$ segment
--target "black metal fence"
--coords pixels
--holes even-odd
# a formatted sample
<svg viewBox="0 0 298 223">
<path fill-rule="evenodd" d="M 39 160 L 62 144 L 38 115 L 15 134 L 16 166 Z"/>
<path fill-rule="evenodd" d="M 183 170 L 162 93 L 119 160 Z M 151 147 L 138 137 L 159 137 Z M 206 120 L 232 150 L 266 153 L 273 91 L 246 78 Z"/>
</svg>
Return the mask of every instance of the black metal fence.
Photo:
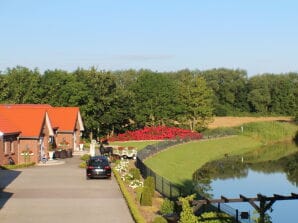
<svg viewBox="0 0 298 223">
<path fill-rule="evenodd" d="M 168 198 L 175 201 L 178 197 L 190 195 L 197 192 L 191 187 L 189 188 L 174 184 L 168 180 L 154 172 L 154 171 L 145 165 L 143 161 L 147 158 L 169 147 L 180 144 L 190 141 L 190 139 L 186 139 L 182 140 L 179 139 L 175 140 L 158 142 L 157 144 L 149 145 L 137 153 L 136 165 L 139 169 L 144 179 L 148 177 L 148 176 L 152 176 L 155 180 L 155 188 L 159 193 Z M 249 222 L 247 221 L 242 221 L 239 215 L 238 210 L 231 207 L 223 203 L 219 204 L 211 204 L 213 208 L 217 210 L 225 213 L 232 216 L 240 222 Z"/>
</svg>

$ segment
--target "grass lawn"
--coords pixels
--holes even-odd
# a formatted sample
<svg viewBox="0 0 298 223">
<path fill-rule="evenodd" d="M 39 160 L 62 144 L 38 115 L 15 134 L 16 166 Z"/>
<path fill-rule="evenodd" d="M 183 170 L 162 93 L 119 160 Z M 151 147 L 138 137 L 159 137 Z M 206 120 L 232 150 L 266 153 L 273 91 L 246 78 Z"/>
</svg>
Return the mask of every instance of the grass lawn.
<svg viewBox="0 0 298 223">
<path fill-rule="evenodd" d="M 136 147 L 138 151 L 144 148 L 148 145 L 150 145 L 158 143 L 160 141 L 153 141 L 149 140 L 151 141 L 133 141 L 121 142 L 117 141 L 113 142 L 110 142 L 110 145 L 127 146 L 131 146 Z"/>
<path fill-rule="evenodd" d="M 145 164 L 158 174 L 165 177 L 173 183 L 181 184 L 185 181 L 192 180 L 192 174 L 199 168 L 204 164 L 209 161 L 218 159 L 222 158 L 226 154 L 232 155 L 241 154 L 250 151 L 259 147 L 262 145 L 261 142 L 245 136 L 234 136 L 230 137 L 203 141 L 195 141 L 175 146 L 163 151 L 157 155 L 152 157 L 145 160 Z"/>
</svg>

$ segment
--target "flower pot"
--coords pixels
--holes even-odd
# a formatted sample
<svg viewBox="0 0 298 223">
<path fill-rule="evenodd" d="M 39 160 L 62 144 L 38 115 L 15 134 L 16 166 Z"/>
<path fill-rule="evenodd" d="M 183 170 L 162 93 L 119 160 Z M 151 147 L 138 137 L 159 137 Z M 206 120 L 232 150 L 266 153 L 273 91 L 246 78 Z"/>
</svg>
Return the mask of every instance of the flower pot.
<svg viewBox="0 0 298 223">
<path fill-rule="evenodd" d="M 53 160 L 54 152 L 55 151 L 49 151 L 49 160 Z"/>
</svg>

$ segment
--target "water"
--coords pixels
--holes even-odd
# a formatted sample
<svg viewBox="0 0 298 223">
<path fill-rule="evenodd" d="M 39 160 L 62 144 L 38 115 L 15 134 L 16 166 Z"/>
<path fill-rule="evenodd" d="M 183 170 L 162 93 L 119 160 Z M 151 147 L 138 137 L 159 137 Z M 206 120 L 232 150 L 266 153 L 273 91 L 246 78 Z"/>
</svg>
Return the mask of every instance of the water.
<svg viewBox="0 0 298 223">
<path fill-rule="evenodd" d="M 273 194 L 277 194 L 289 196 L 291 192 L 298 193 L 298 187 L 292 183 L 288 181 L 285 173 L 281 173 L 267 174 L 261 173 L 249 169 L 248 174 L 245 178 L 237 179 L 215 180 L 211 183 L 212 191 L 214 198 L 220 198 L 221 194 L 228 198 L 239 198 L 239 193 L 247 197 L 255 197 L 259 193 L 263 195 L 269 196 L 273 196 Z M 298 223 L 297 213 L 298 209 L 298 200 L 288 200 L 286 201 L 277 201 L 272 205 L 273 212 L 267 211 L 267 212 L 271 217 L 272 222 L 277 223 Z M 228 205 L 234 208 L 239 210 L 239 212 L 245 211 L 249 211 L 251 215 L 255 215 L 254 210 L 250 204 L 246 203 L 229 203 Z"/>
<path fill-rule="evenodd" d="M 211 180 L 203 190 L 206 194 L 216 199 L 222 196 L 229 198 L 239 198 L 240 193 L 249 198 L 257 197 L 258 193 L 271 198 L 275 194 L 289 196 L 293 193 L 298 194 L 298 158 L 297 145 L 283 143 L 261 148 L 241 156 L 227 156 L 219 160 L 214 161 L 205 165 L 194 174 L 194 179 L 201 181 L 202 178 Z M 277 200 L 272 206 L 272 210 L 266 212 L 271 218 L 272 222 L 277 223 L 298 223 L 298 218 L 295 213 L 298 211 L 298 199 L 296 200 L 287 200 L 281 201 Z M 254 208 L 247 202 L 241 202 L 239 203 L 228 203 L 229 206 L 239 210 L 239 212 L 249 212 L 251 217 L 257 218 L 258 215 Z M 259 206 L 259 201 L 255 203 Z M 212 190 L 206 190 L 210 188 Z M 253 222 L 252 220 L 247 222 Z"/>
</svg>

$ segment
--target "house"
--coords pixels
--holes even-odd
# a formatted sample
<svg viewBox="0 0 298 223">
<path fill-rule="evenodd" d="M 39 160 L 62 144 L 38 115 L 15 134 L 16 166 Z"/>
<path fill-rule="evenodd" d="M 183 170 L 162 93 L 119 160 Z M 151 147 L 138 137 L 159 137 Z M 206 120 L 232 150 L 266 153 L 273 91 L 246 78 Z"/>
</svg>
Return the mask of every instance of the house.
<svg viewBox="0 0 298 223">
<path fill-rule="evenodd" d="M 17 127 L 16 127 L 11 123 L 4 117 L 0 115 L 0 165 L 4 165 L 9 164 L 9 157 L 10 159 L 11 157 L 14 162 L 18 162 L 18 138 L 20 133 L 21 133 Z"/>
<path fill-rule="evenodd" d="M 18 136 L 17 145 L 17 151 L 15 159 L 16 164 L 17 163 L 35 162 L 37 163 L 48 153 L 49 143 L 54 136 L 54 133 L 50 121 L 48 114 L 44 108 L 35 108 L 7 106 L 6 107 L 0 106 L 0 116 L 6 118 L 11 124 L 17 128 L 20 133 Z"/>
<path fill-rule="evenodd" d="M 54 129 L 55 135 L 55 142 L 57 147 L 63 149 L 68 149 L 70 148 L 77 152 L 79 149 L 80 140 L 82 132 L 84 129 L 82 118 L 78 107 L 53 107 L 47 109 Z"/>
<path fill-rule="evenodd" d="M 11 104 L 7 105 L 0 105 L 0 117 L 3 117 L 2 125 L 4 130 L 0 132 L 3 136 L 1 137 L 3 142 L 2 149 L 0 144 L 0 165 L 2 160 L 5 161 L 5 157 L 14 156 L 15 163 L 34 162 L 39 162 L 43 156 L 47 156 L 50 144 L 54 145 L 59 149 L 64 149 L 79 150 L 80 137 L 84 128 L 82 118 L 78 107 L 54 107 L 44 104 Z M 7 151 L 11 151 L 6 139 L 8 134 L 6 125 L 15 130 L 17 140 L 12 144 L 15 151 L 14 154 L 8 154 Z M 12 135 L 9 139 L 12 141 Z M 6 140 L 6 144 L 4 144 L 4 139 Z M 4 120 L 6 120 L 6 124 L 4 124 Z"/>
</svg>

